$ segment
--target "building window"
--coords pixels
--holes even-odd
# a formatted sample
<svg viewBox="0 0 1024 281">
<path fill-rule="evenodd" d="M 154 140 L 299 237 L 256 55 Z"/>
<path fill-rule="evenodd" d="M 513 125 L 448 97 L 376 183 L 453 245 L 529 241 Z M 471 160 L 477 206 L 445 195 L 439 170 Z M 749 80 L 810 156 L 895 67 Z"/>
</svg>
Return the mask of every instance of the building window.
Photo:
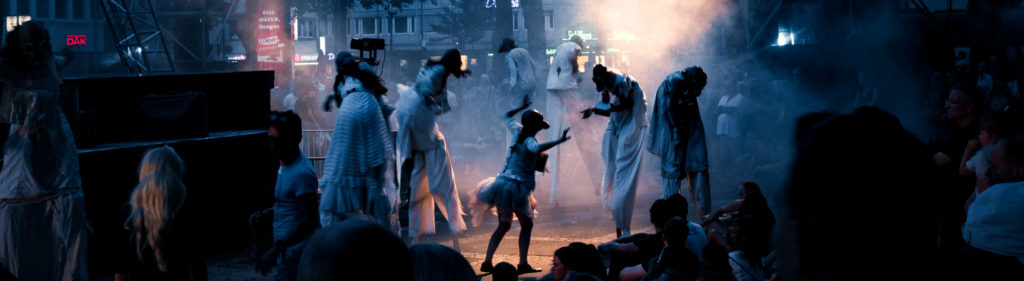
<svg viewBox="0 0 1024 281">
<path fill-rule="evenodd" d="M 68 6 L 70 5 L 65 5 L 69 2 L 66 0 L 56 0 L 55 10 L 55 14 L 56 13 L 53 18 L 64 19 L 68 18 Z"/>
<path fill-rule="evenodd" d="M 519 17 L 520 13 L 517 11 L 513 11 L 512 22 L 513 30 L 520 30 L 520 22 Z"/>
<path fill-rule="evenodd" d="M 378 22 L 377 18 L 364 18 L 360 20 L 360 28 L 361 30 L 360 34 L 366 35 L 370 35 L 377 34 L 377 26 Z"/>
<path fill-rule="evenodd" d="M 51 1 L 53 0 L 36 0 L 36 17 L 41 19 L 48 18 L 52 18 L 52 15 L 50 13 L 50 9 Z"/>
<path fill-rule="evenodd" d="M 30 0 L 17 0 L 16 10 L 18 14 L 27 15 L 30 13 Z"/>
<path fill-rule="evenodd" d="M 414 17 L 394 17 L 392 24 L 392 33 L 413 33 L 415 28 L 414 27 Z"/>
<path fill-rule="evenodd" d="M 75 19 L 85 19 L 89 8 L 90 0 L 73 0 L 73 9 L 74 13 L 73 15 Z"/>
<path fill-rule="evenodd" d="M 545 11 L 545 17 L 544 15 L 545 21 L 545 25 L 548 31 L 549 30 L 554 30 L 553 17 L 553 12 L 551 11 Z"/>
<path fill-rule="evenodd" d="M 313 38 L 315 33 L 315 25 L 313 24 L 314 20 L 307 19 L 299 20 L 298 27 L 298 38 Z"/>
</svg>

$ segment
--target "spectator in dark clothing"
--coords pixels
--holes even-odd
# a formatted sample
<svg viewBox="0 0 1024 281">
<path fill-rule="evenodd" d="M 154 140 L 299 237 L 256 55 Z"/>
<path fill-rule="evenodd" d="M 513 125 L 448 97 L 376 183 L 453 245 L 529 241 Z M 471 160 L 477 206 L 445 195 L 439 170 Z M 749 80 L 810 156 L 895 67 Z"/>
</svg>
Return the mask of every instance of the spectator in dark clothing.
<svg viewBox="0 0 1024 281">
<path fill-rule="evenodd" d="M 940 206 L 935 164 L 927 147 L 912 134 L 903 128 L 895 117 L 881 110 L 859 110 L 853 114 L 833 116 L 821 115 L 801 117 L 798 128 L 797 149 L 788 183 L 779 193 L 782 204 L 778 233 L 775 237 L 782 280 L 921 280 L 938 279 L 944 266 L 937 258 L 936 248 Z"/>
<path fill-rule="evenodd" d="M 966 217 L 963 207 L 966 201 L 973 193 L 976 180 L 973 175 L 961 176 L 959 172 L 959 160 L 971 140 L 976 140 L 980 130 L 977 120 L 981 107 L 979 103 L 981 96 L 976 88 L 967 84 L 959 84 L 952 87 L 950 94 L 946 102 L 946 116 L 948 120 L 945 139 L 935 145 L 934 161 L 939 167 L 943 185 L 943 213 L 941 244 L 947 249 L 955 250 L 961 248 L 963 241 L 959 234 Z"/>
<path fill-rule="evenodd" d="M 697 280 L 702 281 L 734 281 L 736 280 L 732 274 L 732 269 L 729 262 L 728 250 L 720 244 L 714 243 L 709 243 L 703 250 L 704 257 Z"/>
<path fill-rule="evenodd" d="M 413 280 L 412 261 L 409 250 L 399 237 L 390 231 L 375 223 L 369 221 L 350 219 L 323 228 L 310 238 L 301 259 L 298 280 L 309 281 L 342 280 Z"/>
<path fill-rule="evenodd" d="M 554 252 L 553 262 L 562 265 L 557 267 L 553 266 L 552 271 L 555 279 L 562 280 L 571 272 L 583 273 L 592 275 L 602 280 L 607 277 L 606 269 L 596 248 L 592 245 L 579 242 L 574 242 L 569 245 L 558 249 Z"/>
<path fill-rule="evenodd" d="M 680 215 L 685 216 L 685 213 L 680 213 L 687 209 L 673 204 L 667 199 L 657 199 L 650 209 L 650 219 L 656 230 L 656 234 L 648 234 L 642 233 L 614 240 L 614 241 L 602 244 L 598 248 L 610 256 L 610 263 L 608 275 L 608 280 L 619 280 L 620 274 L 624 268 L 636 265 L 648 266 L 647 262 L 651 259 L 656 257 L 661 251 L 663 247 L 663 243 L 661 237 L 664 223 L 673 218 Z"/>
<path fill-rule="evenodd" d="M 661 280 L 690 281 L 695 280 L 700 270 L 700 265 L 696 254 L 692 252 L 685 247 L 689 230 L 686 220 L 676 217 L 665 223 L 662 238 L 664 246 L 660 255 L 650 261 L 649 273 L 640 280 Z"/>
<path fill-rule="evenodd" d="M 202 240 L 191 226 L 195 222 L 187 216 L 183 210 L 187 192 L 181 178 L 185 169 L 183 161 L 171 147 L 165 146 L 148 150 L 139 167 L 139 184 L 132 193 L 130 203 L 131 213 L 125 224 L 126 229 L 131 231 L 131 245 L 124 256 L 130 257 L 122 261 L 114 280 L 207 280 L 206 266 L 198 244 Z"/>
<path fill-rule="evenodd" d="M 299 260 L 307 240 L 319 226 L 317 182 L 317 176 L 309 160 L 299 149 L 299 142 L 301 138 L 301 118 L 292 111 L 274 112 L 270 115 L 270 122 L 267 135 L 274 158 L 279 160 L 280 164 L 274 189 L 275 201 L 274 207 L 273 246 L 261 255 L 256 267 L 260 273 L 266 275 L 272 265 L 277 264 L 276 280 L 294 280 L 298 273 Z"/>
</svg>

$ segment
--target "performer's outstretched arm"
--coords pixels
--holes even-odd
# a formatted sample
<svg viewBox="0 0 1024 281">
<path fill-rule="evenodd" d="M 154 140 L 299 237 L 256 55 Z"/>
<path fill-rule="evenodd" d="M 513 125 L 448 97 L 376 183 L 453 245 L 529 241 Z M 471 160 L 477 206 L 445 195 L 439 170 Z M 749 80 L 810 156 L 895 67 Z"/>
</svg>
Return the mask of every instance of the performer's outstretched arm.
<svg viewBox="0 0 1024 281">
<path fill-rule="evenodd" d="M 572 138 L 566 135 L 570 129 L 571 128 L 566 128 L 563 132 L 562 136 L 557 140 L 552 141 L 539 144 L 535 152 L 540 153 L 538 152 L 543 152 L 552 148 Z"/>
</svg>

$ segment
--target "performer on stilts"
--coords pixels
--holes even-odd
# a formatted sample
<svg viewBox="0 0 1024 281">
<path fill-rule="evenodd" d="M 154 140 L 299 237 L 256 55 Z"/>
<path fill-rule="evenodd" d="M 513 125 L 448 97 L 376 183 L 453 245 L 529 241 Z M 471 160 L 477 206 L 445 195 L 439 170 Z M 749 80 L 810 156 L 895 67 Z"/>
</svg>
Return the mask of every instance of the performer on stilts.
<svg viewBox="0 0 1024 281">
<path fill-rule="evenodd" d="M 517 47 L 513 39 L 509 38 L 504 38 L 502 44 L 497 53 L 506 53 L 505 60 L 509 75 L 509 81 L 510 89 L 509 94 L 506 99 L 510 107 L 521 101 L 528 96 L 532 101 L 534 92 L 536 89 L 535 64 L 528 51 L 523 48 Z M 513 136 L 509 135 L 506 138 L 505 147 L 509 147 Z M 503 100 L 502 105 L 506 104 Z"/>
<path fill-rule="evenodd" d="M 477 225 L 484 212 L 496 207 L 499 220 L 499 225 L 491 237 L 483 263 L 480 270 L 485 273 L 493 270 L 492 258 L 504 235 L 510 230 L 514 214 L 518 219 L 521 227 L 519 238 L 519 247 L 520 261 L 517 269 L 520 274 L 540 271 L 531 267 L 527 261 L 528 250 L 533 226 L 533 218 L 536 208 L 536 200 L 532 197 L 536 185 L 535 172 L 543 172 L 546 155 L 541 153 L 571 139 L 567 135 L 569 128 L 565 129 L 558 140 L 542 143 L 536 139 L 536 134 L 540 131 L 551 127 L 537 110 L 523 112 L 521 119 L 522 123 L 516 122 L 514 118 L 516 114 L 528 108 L 531 103 L 529 96 L 525 96 L 521 106 L 508 112 L 504 116 L 507 128 L 512 133 L 514 142 L 509 149 L 504 168 L 498 176 L 489 178 L 481 182 L 471 202 L 474 218 L 473 223 Z"/>
<path fill-rule="evenodd" d="M 571 142 L 551 150 L 551 181 L 549 199 L 551 207 L 557 208 L 559 204 L 557 199 L 560 187 L 559 181 L 565 173 L 561 163 L 568 159 L 575 152 L 582 158 L 584 175 L 584 184 L 596 185 L 596 176 L 591 176 L 589 171 L 601 169 L 596 164 L 599 160 L 590 158 L 598 152 L 591 149 L 598 147 L 597 139 L 600 132 L 598 126 L 590 126 L 575 113 L 589 106 L 583 102 L 579 88 L 579 84 L 582 79 L 582 75 L 579 69 L 578 59 L 581 54 L 583 42 L 579 36 L 573 36 L 570 41 L 557 46 L 549 71 L 546 86 L 548 92 L 546 96 L 546 114 L 552 126 L 552 132 L 557 133 L 567 127 L 575 127 L 576 138 Z"/>
<path fill-rule="evenodd" d="M 397 233 L 401 230 L 397 220 L 398 200 L 398 190 L 395 184 L 395 164 L 394 145 L 387 119 L 395 109 L 381 98 L 387 90 L 369 65 L 346 52 L 341 52 L 336 61 L 338 73 L 335 79 L 335 93 L 327 99 L 326 110 L 333 104 L 339 108 L 319 187 L 323 192 L 320 202 L 320 222 L 324 227 L 354 215 L 368 215 L 381 225 Z"/>
<path fill-rule="evenodd" d="M 438 128 L 436 117 L 451 110 L 446 93 L 446 84 L 449 74 L 459 78 L 469 75 L 470 71 L 462 71 L 461 53 L 456 49 L 450 49 L 438 60 L 431 60 L 420 70 L 415 84 L 411 90 L 415 92 L 403 94 L 396 111 L 399 128 L 396 143 L 401 165 L 400 176 L 401 184 L 410 187 L 410 201 L 408 234 L 416 243 L 421 235 L 435 233 L 434 202 L 447 220 L 450 228 L 455 249 L 459 251 L 459 245 L 456 235 L 466 230 L 466 225 L 462 218 L 463 212 L 459 198 L 445 138 Z"/>
<path fill-rule="evenodd" d="M 672 73 L 663 81 L 658 91 L 654 111 L 651 120 L 648 150 L 662 159 L 662 177 L 663 199 L 680 192 L 683 180 L 686 180 L 689 191 L 689 197 L 696 210 L 697 217 L 702 218 L 711 211 L 710 190 L 708 172 L 708 159 L 705 133 L 696 98 L 701 95 L 703 89 L 707 82 L 707 76 L 700 66 L 692 66 L 683 70 Z"/>
<path fill-rule="evenodd" d="M 601 183 L 602 201 L 605 208 L 611 210 L 616 224 L 616 233 L 618 237 L 629 236 L 631 219 L 642 158 L 642 148 L 645 135 L 644 131 L 647 124 L 645 95 L 637 82 L 630 76 L 609 71 L 605 66 L 598 64 L 593 68 L 593 80 L 602 96 L 600 101 L 593 107 L 582 111 L 584 120 L 594 114 L 609 116 L 609 121 L 603 137 L 601 155 L 605 165 L 605 173 Z"/>
</svg>

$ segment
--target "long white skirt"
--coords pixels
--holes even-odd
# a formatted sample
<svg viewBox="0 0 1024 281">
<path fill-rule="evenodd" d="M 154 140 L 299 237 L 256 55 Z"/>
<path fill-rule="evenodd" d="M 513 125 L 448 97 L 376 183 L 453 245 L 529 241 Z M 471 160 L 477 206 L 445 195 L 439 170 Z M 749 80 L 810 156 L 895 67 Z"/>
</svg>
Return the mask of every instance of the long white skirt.
<svg viewBox="0 0 1024 281">
<path fill-rule="evenodd" d="M 602 159 L 606 165 L 604 177 L 602 181 L 602 200 L 604 208 L 612 210 L 617 229 L 622 229 L 624 234 L 629 232 L 643 153 L 642 151 L 645 135 L 642 127 L 623 128 L 616 134 L 610 125 L 604 134 L 602 150 Z"/>
</svg>

